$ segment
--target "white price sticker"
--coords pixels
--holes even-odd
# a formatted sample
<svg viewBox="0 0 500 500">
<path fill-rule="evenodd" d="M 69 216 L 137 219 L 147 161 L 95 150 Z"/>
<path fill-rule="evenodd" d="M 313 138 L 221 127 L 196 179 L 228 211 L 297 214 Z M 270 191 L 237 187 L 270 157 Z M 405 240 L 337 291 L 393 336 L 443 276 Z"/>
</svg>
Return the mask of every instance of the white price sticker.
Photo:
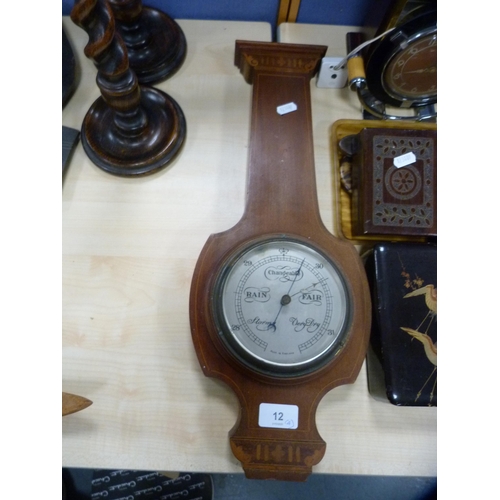
<svg viewBox="0 0 500 500">
<path fill-rule="evenodd" d="M 298 427 L 298 406 L 294 405 L 277 404 L 261 403 L 259 407 L 259 426 L 262 427 L 274 428 L 295 429 Z"/>
<path fill-rule="evenodd" d="M 393 162 L 395 167 L 398 168 L 404 167 L 411 164 L 416 162 L 416 157 L 414 153 L 413 152 L 409 152 L 407 153 L 394 158 Z"/>
<path fill-rule="evenodd" d="M 297 105 L 293 102 L 289 102 L 291 103 L 284 104 L 277 107 L 277 112 L 278 114 L 283 115 L 297 110 L 298 109 Z"/>
</svg>

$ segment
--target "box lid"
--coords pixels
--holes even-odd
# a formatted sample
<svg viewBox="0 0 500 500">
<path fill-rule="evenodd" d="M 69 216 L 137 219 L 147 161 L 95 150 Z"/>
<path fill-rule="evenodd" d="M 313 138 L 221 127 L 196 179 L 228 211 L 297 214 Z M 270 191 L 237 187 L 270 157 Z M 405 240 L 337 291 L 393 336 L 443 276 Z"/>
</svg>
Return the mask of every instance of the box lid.
<svg viewBox="0 0 500 500">
<path fill-rule="evenodd" d="M 431 244 L 409 243 L 387 243 L 374 246 L 373 255 L 367 260 L 367 270 L 372 294 L 373 312 L 373 323 L 369 354 L 367 360 L 369 391 L 375 398 L 386 398 L 395 405 L 425 406 L 437 406 L 437 247 Z"/>
<path fill-rule="evenodd" d="M 353 229 L 356 235 L 383 235 L 387 234 L 417 236 L 436 236 L 437 229 L 437 132 L 433 130 L 366 128 L 358 133 L 356 151 L 352 158 L 352 207 Z"/>
</svg>

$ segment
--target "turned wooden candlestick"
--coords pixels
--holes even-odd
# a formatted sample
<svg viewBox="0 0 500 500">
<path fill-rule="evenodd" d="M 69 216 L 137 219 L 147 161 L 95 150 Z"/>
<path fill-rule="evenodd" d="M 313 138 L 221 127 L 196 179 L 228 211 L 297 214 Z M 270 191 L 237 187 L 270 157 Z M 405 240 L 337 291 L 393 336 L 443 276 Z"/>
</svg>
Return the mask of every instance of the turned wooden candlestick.
<svg viewBox="0 0 500 500">
<path fill-rule="evenodd" d="M 108 0 L 114 14 L 116 22 L 116 27 L 127 47 L 129 59 L 129 64 L 136 74 L 140 84 L 149 84 L 156 83 L 172 76 L 181 66 L 185 58 L 187 46 L 184 34 L 179 25 L 168 15 L 156 9 L 142 6 L 142 0 Z"/>
<path fill-rule="evenodd" d="M 186 125 L 183 113 L 176 101 L 160 90 L 147 87 L 140 87 L 135 73 L 129 66 L 127 49 L 120 35 L 116 32 L 114 18 L 111 8 L 105 0 L 77 0 L 71 13 L 71 20 L 89 34 L 89 41 L 84 50 L 85 55 L 93 60 L 98 70 L 97 83 L 102 95 L 95 101 L 85 116 L 81 132 L 82 144 L 89 158 L 100 168 L 110 173 L 123 176 L 139 176 L 153 173 L 164 167 L 178 154 L 185 139 Z"/>
</svg>

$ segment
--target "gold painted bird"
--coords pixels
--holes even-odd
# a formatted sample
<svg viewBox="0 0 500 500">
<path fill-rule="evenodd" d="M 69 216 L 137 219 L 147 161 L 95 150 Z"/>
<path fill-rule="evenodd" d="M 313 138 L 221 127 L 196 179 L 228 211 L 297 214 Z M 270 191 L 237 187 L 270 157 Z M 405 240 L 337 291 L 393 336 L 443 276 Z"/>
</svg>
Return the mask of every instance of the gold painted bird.
<svg viewBox="0 0 500 500">
<path fill-rule="evenodd" d="M 424 295 L 426 304 L 429 310 L 433 313 L 437 315 L 437 289 L 431 284 L 418 289 L 411 292 L 405 295 L 404 298 L 408 298 L 417 296 Z"/>
<path fill-rule="evenodd" d="M 421 327 L 426 321 L 429 317 L 429 319 L 425 333 L 427 333 L 435 317 L 437 317 L 437 290 L 434 285 L 430 284 L 413 291 L 405 295 L 403 298 L 409 298 L 424 295 L 426 305 L 429 310 L 419 326 L 417 327 L 416 331 L 420 331 Z"/>
<path fill-rule="evenodd" d="M 430 362 L 435 366 L 437 366 L 437 347 L 429 336 L 416 330 L 410 328 L 404 327 L 399 327 L 404 331 L 421 342 L 423 344 L 425 353 Z"/>
</svg>

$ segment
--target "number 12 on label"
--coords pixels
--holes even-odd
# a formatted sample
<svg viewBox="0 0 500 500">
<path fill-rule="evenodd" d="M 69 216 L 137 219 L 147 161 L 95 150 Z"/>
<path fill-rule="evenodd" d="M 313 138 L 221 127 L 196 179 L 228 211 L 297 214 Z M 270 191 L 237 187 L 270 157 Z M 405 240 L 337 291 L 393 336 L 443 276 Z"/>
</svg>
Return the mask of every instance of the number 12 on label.
<svg viewBox="0 0 500 500">
<path fill-rule="evenodd" d="M 294 429 L 298 428 L 298 406 L 292 405 L 261 403 L 259 407 L 259 427 Z"/>
</svg>

